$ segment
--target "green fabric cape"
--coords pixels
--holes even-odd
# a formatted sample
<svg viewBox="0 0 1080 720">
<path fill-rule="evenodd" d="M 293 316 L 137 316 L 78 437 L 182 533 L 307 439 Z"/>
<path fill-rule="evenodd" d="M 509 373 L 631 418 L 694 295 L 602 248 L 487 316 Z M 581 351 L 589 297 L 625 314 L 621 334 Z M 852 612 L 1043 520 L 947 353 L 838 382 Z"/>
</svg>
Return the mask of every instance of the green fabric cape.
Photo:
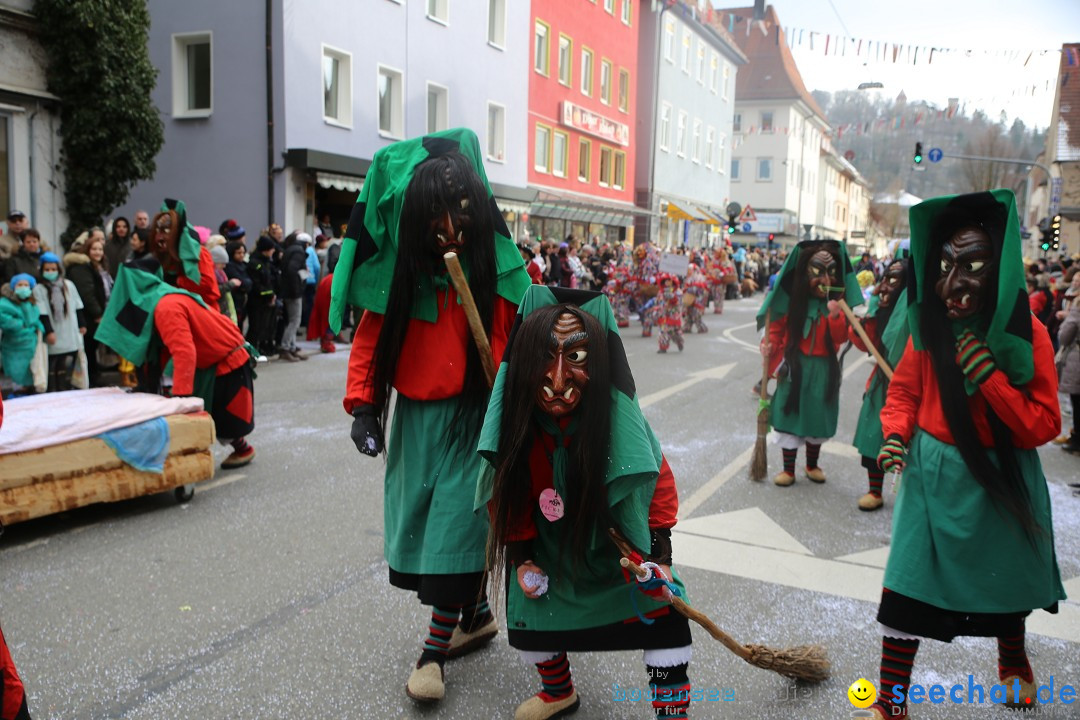
<svg viewBox="0 0 1080 720">
<path fill-rule="evenodd" d="M 772 289 L 768 293 L 757 314 L 757 327 L 760 331 L 764 327 L 766 314 L 770 313 L 770 321 L 774 322 L 787 314 L 791 299 L 790 294 L 793 281 L 793 275 L 801 252 L 806 250 L 809 245 L 816 245 L 819 241 L 801 241 L 788 255 L 780 271 Z M 863 295 L 844 244 L 838 242 L 843 285 L 845 289 L 844 298 L 851 308 L 863 303 Z M 815 299 L 809 299 L 810 305 L 807 315 L 807 324 L 804 334 L 809 332 L 810 323 L 819 316 L 824 316 L 828 313 L 826 302 Z"/>
<path fill-rule="evenodd" d="M 531 282 L 520 255 L 494 199 L 483 165 L 480 145 L 474 132 L 462 127 L 394 143 L 376 152 L 349 222 L 332 286 L 329 325 L 335 333 L 339 331 L 347 304 L 384 315 L 389 296 L 397 257 L 399 224 L 405 193 L 417 165 L 427 159 L 457 151 L 469 159 L 486 188 L 495 232 L 495 256 L 497 279 L 496 293 L 516 305 Z M 429 282 L 420 289 L 410 316 L 430 322 L 437 320 L 437 302 L 434 282 Z M 462 257 L 464 274 L 469 275 L 467 259 Z"/>
<path fill-rule="evenodd" d="M 181 294 L 189 296 L 205 307 L 205 303 L 199 296 L 165 283 L 160 274 L 152 274 L 123 264 L 113 285 L 112 292 L 96 334 L 96 339 L 136 365 L 142 365 L 147 359 L 147 354 L 154 332 L 153 314 L 160 299 L 169 294 Z"/>
<path fill-rule="evenodd" d="M 928 293 L 935 293 L 934 287 L 924 278 L 934 222 L 946 209 L 983 207 L 990 201 L 998 203 L 1004 214 L 1004 232 L 1002 237 L 994 228 L 987 228 L 999 257 L 997 277 L 997 301 L 988 322 L 984 311 L 972 324 L 975 332 L 987 342 L 999 369 L 1003 370 L 1013 385 L 1024 385 L 1034 377 L 1034 369 L 1030 307 L 1026 290 L 1019 224 L 1014 193 L 1006 188 L 986 192 L 933 198 L 911 207 L 909 214 L 912 260 L 909 284 L 909 325 L 914 349 L 926 350 L 921 337 L 919 318 Z M 966 382 L 969 396 L 976 388 Z M 957 335 L 961 328 L 957 323 Z"/>
<path fill-rule="evenodd" d="M 165 199 L 159 211 L 175 210 L 179 219 L 178 254 L 182 264 L 184 276 L 196 284 L 201 282 L 201 274 L 199 268 L 200 255 L 202 246 L 199 240 L 197 232 L 187 219 L 186 207 L 183 201 L 171 199 Z"/>
<path fill-rule="evenodd" d="M 606 480 L 608 500 L 613 516 L 630 542 L 648 554 L 651 547 L 648 525 L 648 513 L 652 492 L 662 464 L 661 447 L 639 406 L 634 383 L 609 301 L 602 293 L 530 285 L 520 303 L 517 318 L 493 387 L 477 450 L 487 461 L 478 480 L 474 508 L 479 509 L 487 503 L 492 494 L 493 470 L 499 446 L 505 380 L 518 326 L 533 310 L 554 304 L 569 303 L 594 316 L 606 332 L 611 364 L 611 423 L 610 454 Z M 600 528 L 593 545 L 611 545 L 604 528 Z"/>
</svg>

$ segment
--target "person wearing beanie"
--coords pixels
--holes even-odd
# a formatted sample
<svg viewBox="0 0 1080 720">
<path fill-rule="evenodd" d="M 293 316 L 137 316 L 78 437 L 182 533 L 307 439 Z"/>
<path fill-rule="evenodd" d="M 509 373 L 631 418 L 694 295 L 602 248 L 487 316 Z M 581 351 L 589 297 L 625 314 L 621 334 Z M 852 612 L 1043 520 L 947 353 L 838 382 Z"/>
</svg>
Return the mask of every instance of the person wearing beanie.
<svg viewBox="0 0 1080 720">
<path fill-rule="evenodd" d="M 33 394 L 35 386 L 31 365 L 37 346 L 39 333 L 44 334 L 45 329 L 40 320 L 38 309 L 32 298 L 33 289 L 38 283 L 31 274 L 20 273 L 10 279 L 9 284 L 13 297 L 0 297 L 0 359 L 5 373 L 16 385 L 14 394 Z"/>
<path fill-rule="evenodd" d="M 226 291 L 222 292 L 217 305 L 218 309 L 235 323 L 237 320 L 232 293 L 227 291 L 230 287 L 230 282 L 225 270 L 229 260 L 228 254 L 224 246 L 224 239 L 219 234 L 211 237 L 212 241 L 214 237 L 221 238 L 222 244 L 215 245 L 209 249 L 215 268 L 215 276 L 219 287 Z"/>
<path fill-rule="evenodd" d="M 275 355 L 273 345 L 273 332 L 276 322 L 276 298 L 280 281 L 280 271 L 272 259 L 276 246 L 275 242 L 269 237 L 264 235 L 257 239 L 256 248 L 248 262 L 247 273 L 250 283 L 247 299 L 247 311 L 249 319 L 246 339 L 266 357 Z"/>
<path fill-rule="evenodd" d="M 40 319 L 45 329 L 45 340 L 48 346 L 48 392 L 62 391 L 72 389 L 72 375 L 75 369 L 79 350 L 84 349 L 84 336 L 87 329 L 82 300 L 73 282 L 64 277 L 61 259 L 50 251 L 41 255 L 41 281 L 33 290 L 34 299 L 40 314 Z"/>
<path fill-rule="evenodd" d="M 224 268 L 228 280 L 226 286 L 231 294 L 238 327 L 243 331 L 245 321 L 247 317 L 247 298 L 252 284 L 247 271 L 247 250 L 243 243 L 236 241 L 229 241 L 225 248 L 229 260 Z"/>
</svg>

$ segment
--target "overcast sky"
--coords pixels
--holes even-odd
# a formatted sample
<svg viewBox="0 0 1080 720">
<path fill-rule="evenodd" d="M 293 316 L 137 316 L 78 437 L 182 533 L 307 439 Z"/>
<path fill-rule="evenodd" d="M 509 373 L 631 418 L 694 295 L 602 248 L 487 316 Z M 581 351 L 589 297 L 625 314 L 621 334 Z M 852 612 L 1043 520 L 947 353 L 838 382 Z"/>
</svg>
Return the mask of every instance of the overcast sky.
<svg viewBox="0 0 1080 720">
<path fill-rule="evenodd" d="M 1049 124 L 1060 52 L 1056 52 L 1064 42 L 1080 42 L 1080 0 L 1026 0 L 1022 2 L 999 0 L 818 0 L 772 0 L 782 26 L 804 29 L 803 44 L 793 46 L 793 53 L 807 88 L 833 91 L 856 88 L 860 82 L 876 81 L 886 85 L 880 92 L 894 98 L 902 89 L 910 100 L 921 99 L 946 107 L 949 97 L 959 97 L 969 114 L 978 107 L 995 119 L 1002 110 L 1028 124 L 1043 127 Z M 925 64 L 925 51 L 920 50 L 917 65 L 874 62 L 854 57 L 849 44 L 846 56 L 824 56 L 821 36 L 816 37 L 813 51 L 809 50 L 808 35 L 810 31 L 912 46 L 1019 51 L 1013 60 L 992 58 L 977 52 L 971 58 L 934 56 L 932 64 Z M 735 6 L 719 1 L 713 3 L 718 8 Z M 1024 63 L 1030 50 L 1034 51 L 1025 68 Z M 1038 86 L 1032 97 L 1031 85 Z"/>
</svg>

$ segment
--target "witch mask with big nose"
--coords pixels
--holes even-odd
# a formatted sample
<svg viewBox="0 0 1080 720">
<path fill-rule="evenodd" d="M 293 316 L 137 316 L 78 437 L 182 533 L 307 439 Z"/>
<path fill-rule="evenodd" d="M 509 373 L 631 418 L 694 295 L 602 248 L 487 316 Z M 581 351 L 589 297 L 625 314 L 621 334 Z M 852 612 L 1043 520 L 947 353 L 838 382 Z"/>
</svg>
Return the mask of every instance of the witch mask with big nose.
<svg viewBox="0 0 1080 720">
<path fill-rule="evenodd" d="M 589 337 L 580 319 L 570 313 L 561 313 L 551 331 L 550 359 L 546 367 L 537 392 L 536 401 L 541 411 L 557 419 L 571 414 L 578 406 L 589 379 L 586 362 Z"/>
<path fill-rule="evenodd" d="M 947 316 L 954 321 L 967 318 L 979 312 L 983 305 L 993 276 L 992 271 L 995 265 L 993 245 L 989 236 L 982 228 L 967 227 L 959 230 L 942 246 L 940 258 L 940 273 L 934 290 L 946 307 Z"/>
<path fill-rule="evenodd" d="M 429 229 L 434 242 L 433 250 L 440 258 L 447 252 L 461 253 L 466 243 L 466 234 L 471 224 L 469 201 L 468 197 L 462 197 L 459 202 L 459 207 L 436 210 L 430 222 Z"/>
</svg>

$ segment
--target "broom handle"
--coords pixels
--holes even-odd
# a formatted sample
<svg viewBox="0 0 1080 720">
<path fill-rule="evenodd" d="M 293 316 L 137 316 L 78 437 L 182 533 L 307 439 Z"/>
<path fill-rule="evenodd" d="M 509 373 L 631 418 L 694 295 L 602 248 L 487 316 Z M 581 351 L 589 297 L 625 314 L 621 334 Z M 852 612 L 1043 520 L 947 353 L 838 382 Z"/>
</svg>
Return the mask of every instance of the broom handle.
<svg viewBox="0 0 1080 720">
<path fill-rule="evenodd" d="M 874 343 L 870 339 L 857 318 L 851 309 L 843 298 L 837 301 L 848 321 L 876 361 L 878 365 L 887 378 L 891 381 L 893 376 L 893 372 L 886 360 L 882 357 Z"/>
<path fill-rule="evenodd" d="M 710 635 L 723 644 L 731 651 L 744 660 L 749 662 L 751 657 L 750 651 L 735 640 L 721 629 L 703 613 L 689 606 L 680 597 L 672 596 L 669 603 L 681 614 L 703 627 Z M 638 578 L 645 578 L 650 575 L 649 571 L 632 562 L 629 558 L 623 557 L 620 561 L 621 566 L 629 570 Z"/>
<path fill-rule="evenodd" d="M 767 387 L 769 376 L 769 369 L 771 362 L 771 353 L 763 358 L 762 378 L 759 393 L 760 400 L 764 401 L 768 398 Z M 764 329 L 765 327 L 765 340 L 767 343 L 770 330 L 771 308 L 766 311 Z"/>
<path fill-rule="evenodd" d="M 476 306 L 475 302 L 456 253 L 450 251 L 444 255 L 444 260 L 455 289 L 460 297 L 466 315 L 473 339 L 477 348 L 489 388 L 494 385 L 496 373 L 491 347 Z"/>
</svg>

